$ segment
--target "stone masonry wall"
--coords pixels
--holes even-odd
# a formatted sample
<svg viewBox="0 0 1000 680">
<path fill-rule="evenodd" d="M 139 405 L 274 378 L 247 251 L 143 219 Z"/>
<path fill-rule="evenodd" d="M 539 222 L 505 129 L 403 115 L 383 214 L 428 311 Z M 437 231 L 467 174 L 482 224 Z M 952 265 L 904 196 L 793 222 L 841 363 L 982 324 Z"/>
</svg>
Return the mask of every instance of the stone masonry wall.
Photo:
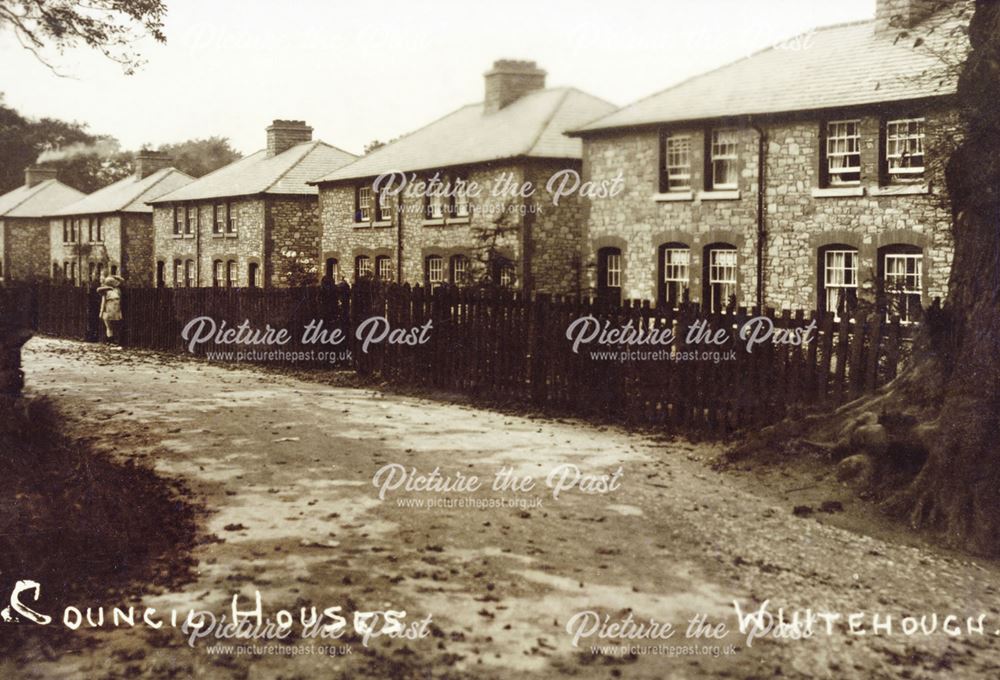
<svg viewBox="0 0 1000 680">
<path fill-rule="evenodd" d="M 270 284 L 277 286 L 301 285 L 305 282 L 317 282 L 322 275 L 319 259 L 321 244 L 321 231 L 318 215 L 318 199 L 314 196 L 297 198 L 276 198 L 268 200 L 268 211 L 270 246 L 267 250 L 269 258 L 266 267 Z"/>
<path fill-rule="evenodd" d="M 42 218 L 7 218 L 0 222 L 0 257 L 3 263 L 2 278 L 22 280 L 36 278 L 48 278 L 50 249 L 48 220 Z"/>
<path fill-rule="evenodd" d="M 123 275 L 130 284 L 144 286 L 153 285 L 154 271 L 152 214 L 128 213 L 122 215 L 121 221 L 122 225 L 122 251 L 121 258 Z"/>
<path fill-rule="evenodd" d="M 236 276 L 240 286 L 247 286 L 249 263 L 254 262 L 261 266 L 260 275 L 264 276 L 265 201 L 261 198 L 244 198 L 228 200 L 229 209 L 236 220 L 236 234 L 213 233 L 214 204 L 225 205 L 226 201 L 205 201 L 194 204 L 197 209 L 197 228 L 190 234 L 175 235 L 173 231 L 174 217 L 173 206 L 163 205 L 154 206 L 153 224 L 155 261 L 164 263 L 165 285 L 171 288 L 174 284 L 174 261 L 194 260 L 196 264 L 195 282 L 197 286 L 208 287 L 213 285 L 213 263 L 217 260 L 224 262 L 234 260 L 237 264 Z"/>
<path fill-rule="evenodd" d="M 955 129 L 954 113 L 934 107 L 910 111 L 841 111 L 830 120 L 861 119 L 861 186 L 853 191 L 863 195 L 841 195 L 820 191 L 821 120 L 802 118 L 768 123 L 766 214 L 768 234 L 764 266 L 765 305 L 788 309 L 814 309 L 818 303 L 818 250 L 826 245 L 843 244 L 859 249 L 859 283 L 863 288 L 877 273 L 879 248 L 890 245 L 914 245 L 923 249 L 924 304 L 945 293 L 952 257 L 950 215 L 939 165 L 931 154 L 943 131 Z M 756 303 L 756 245 L 757 133 L 749 127 L 739 128 L 739 194 L 725 193 L 722 201 L 703 191 L 705 127 L 671 128 L 671 133 L 692 135 L 692 194 L 673 201 L 659 194 L 660 136 L 659 130 L 628 131 L 584 140 L 584 179 L 611 179 L 621 170 L 626 186 L 620 197 L 591 200 L 587 206 L 584 264 L 586 290 L 594 291 L 597 251 L 605 245 L 623 249 L 623 296 L 656 300 L 659 276 L 658 247 L 676 241 L 690 246 L 690 299 L 702 299 L 702 260 L 705 246 L 718 241 L 738 247 L 738 304 L 750 306 Z M 880 118 L 926 117 L 928 167 L 925 185 L 879 186 Z"/>
<path fill-rule="evenodd" d="M 49 237 L 51 245 L 51 260 L 47 267 L 49 273 L 53 272 L 53 265 L 58 265 L 60 272 L 60 279 L 66 279 L 65 262 L 77 262 L 77 283 L 87 282 L 90 263 L 102 264 L 104 275 L 109 275 L 113 267 L 130 283 L 137 285 L 144 283 L 144 279 L 132 277 L 128 270 L 123 270 L 122 241 L 122 216 L 118 214 L 59 218 L 52 218 L 49 222 Z M 63 220 L 80 219 L 75 242 L 64 242 Z M 101 222 L 101 239 L 96 241 L 96 225 L 94 242 L 90 240 L 89 220 L 96 222 L 99 218 Z"/>
</svg>

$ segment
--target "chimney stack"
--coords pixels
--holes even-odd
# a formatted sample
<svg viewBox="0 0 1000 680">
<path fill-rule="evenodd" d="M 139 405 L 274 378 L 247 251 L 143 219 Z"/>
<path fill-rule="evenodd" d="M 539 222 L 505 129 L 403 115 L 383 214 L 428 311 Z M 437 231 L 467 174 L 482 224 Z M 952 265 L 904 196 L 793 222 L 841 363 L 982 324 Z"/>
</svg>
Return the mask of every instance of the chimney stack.
<svg viewBox="0 0 1000 680">
<path fill-rule="evenodd" d="M 51 179 L 55 179 L 57 175 L 57 169 L 39 166 L 30 166 L 25 169 L 25 186 L 29 188 L 33 187 L 44 181 Z"/>
<path fill-rule="evenodd" d="M 138 179 L 142 179 L 161 169 L 170 167 L 174 160 L 171 156 L 163 152 L 151 151 L 143 150 L 138 153 L 135 159 L 134 167 L 135 169 L 134 174 Z"/>
<path fill-rule="evenodd" d="M 876 4 L 875 29 L 876 35 L 893 35 L 899 32 L 913 27 L 934 13 L 935 9 L 941 6 L 941 0 L 877 0 Z"/>
<path fill-rule="evenodd" d="M 312 141 L 313 128 L 307 125 L 303 120 L 274 120 L 271 125 L 266 128 L 267 136 L 267 158 L 273 157 L 299 144 L 306 143 Z"/>
<path fill-rule="evenodd" d="M 537 68 L 535 61 L 527 61 L 502 59 L 494 62 L 492 69 L 485 73 L 485 90 L 484 113 L 495 113 L 528 93 L 545 88 L 546 71 Z"/>
</svg>

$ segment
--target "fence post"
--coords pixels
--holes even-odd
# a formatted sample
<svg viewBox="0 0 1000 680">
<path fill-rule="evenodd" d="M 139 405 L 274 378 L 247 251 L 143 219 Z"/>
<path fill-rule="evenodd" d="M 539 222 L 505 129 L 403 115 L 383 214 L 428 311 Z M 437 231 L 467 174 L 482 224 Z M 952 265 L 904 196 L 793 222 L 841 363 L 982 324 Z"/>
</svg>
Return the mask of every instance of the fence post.
<svg viewBox="0 0 1000 680">
<path fill-rule="evenodd" d="M 532 309 L 531 346 L 531 363 L 530 368 L 532 399 L 536 405 L 543 405 L 547 396 L 545 356 L 546 352 L 546 342 L 548 338 L 547 327 L 547 317 L 550 295 L 542 293 L 534 296 Z"/>
</svg>

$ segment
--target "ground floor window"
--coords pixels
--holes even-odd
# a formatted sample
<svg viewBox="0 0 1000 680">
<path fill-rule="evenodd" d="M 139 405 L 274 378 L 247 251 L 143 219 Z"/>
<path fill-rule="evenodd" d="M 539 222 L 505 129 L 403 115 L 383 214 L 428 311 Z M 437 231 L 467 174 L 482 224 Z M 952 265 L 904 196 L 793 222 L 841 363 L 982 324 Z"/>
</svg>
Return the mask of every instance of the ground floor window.
<svg viewBox="0 0 1000 680">
<path fill-rule="evenodd" d="M 704 275 L 705 287 L 704 298 L 710 312 L 721 312 L 734 305 L 737 301 L 738 279 L 737 267 L 738 263 L 738 255 L 734 245 L 722 243 L 716 243 L 705 247 L 704 265 L 705 269 Z"/>
<path fill-rule="evenodd" d="M 444 283 L 444 273 L 443 258 L 439 256 L 433 255 L 426 258 L 425 265 L 425 280 L 428 285 L 432 286 Z"/>
<path fill-rule="evenodd" d="M 381 281 L 386 282 L 391 282 L 393 279 L 393 272 L 392 261 L 389 256 L 382 255 L 375 258 L 375 269 L 377 278 Z"/>
<path fill-rule="evenodd" d="M 910 323 L 919 320 L 922 310 L 922 279 L 923 257 L 922 250 L 917 246 L 898 245 L 881 248 L 879 252 L 880 279 L 886 299 L 886 312 L 888 317 L 899 316 L 902 323 Z"/>
<path fill-rule="evenodd" d="M 450 280 L 453 285 L 462 286 L 469 284 L 469 259 L 464 255 L 453 255 L 450 259 Z"/>
<path fill-rule="evenodd" d="M 658 299 L 660 305 L 675 308 L 684 301 L 689 286 L 690 266 L 690 250 L 685 244 L 677 243 L 670 243 L 660 247 L 660 267 L 661 275 Z"/>
<path fill-rule="evenodd" d="M 183 282 L 183 264 L 181 260 L 175 260 L 174 262 L 173 283 L 174 287 L 180 287 Z"/>
<path fill-rule="evenodd" d="M 365 255 L 361 255 L 355 258 L 355 282 L 364 278 L 370 278 L 373 274 L 373 264 L 371 258 Z"/>
<path fill-rule="evenodd" d="M 184 267 L 185 285 L 186 287 L 190 288 L 195 286 L 195 265 L 193 260 L 187 260 Z"/>
<path fill-rule="evenodd" d="M 622 254 L 619 248 L 608 247 L 598 250 L 597 294 L 599 299 L 608 302 L 617 303 L 621 301 L 622 275 Z"/>
<path fill-rule="evenodd" d="M 834 314 L 834 319 L 839 319 L 841 315 L 851 313 L 857 301 L 858 273 L 858 250 L 848 246 L 832 245 L 821 249 L 819 254 L 822 274 L 820 280 L 821 309 Z"/>
<path fill-rule="evenodd" d="M 226 271 L 227 287 L 233 288 L 238 286 L 238 266 L 236 260 L 229 260 L 226 264 Z"/>
<path fill-rule="evenodd" d="M 213 287 L 221 287 L 224 283 L 224 264 L 222 260 L 215 260 L 213 263 L 213 281 L 212 283 Z"/>
</svg>

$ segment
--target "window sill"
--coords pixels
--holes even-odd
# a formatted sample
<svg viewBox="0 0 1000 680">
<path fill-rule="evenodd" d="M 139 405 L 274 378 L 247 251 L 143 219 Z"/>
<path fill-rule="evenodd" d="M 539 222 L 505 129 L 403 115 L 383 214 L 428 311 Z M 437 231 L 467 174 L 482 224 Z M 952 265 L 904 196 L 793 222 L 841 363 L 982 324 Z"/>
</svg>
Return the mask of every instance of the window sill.
<svg viewBox="0 0 1000 680">
<path fill-rule="evenodd" d="M 923 195 L 931 193 L 929 184 L 904 184 L 899 185 L 875 186 L 869 187 L 869 194 L 873 196 L 888 196 L 911 195 Z"/>
<path fill-rule="evenodd" d="M 387 220 L 376 221 L 372 222 L 370 226 L 374 228 L 378 228 L 391 227 L 392 223 L 391 219 Z"/>
<path fill-rule="evenodd" d="M 727 200 L 739 200 L 741 197 L 741 192 L 738 188 L 731 190 L 715 190 L 698 192 L 698 199 L 704 201 Z"/>
<path fill-rule="evenodd" d="M 445 222 L 444 218 L 435 218 L 433 219 L 424 219 L 422 223 L 424 227 L 425 226 L 444 226 Z"/>
<path fill-rule="evenodd" d="M 678 191 L 658 193 L 653 194 L 653 201 L 658 202 L 667 202 L 690 201 L 694 199 L 694 193 L 691 189 L 686 191 Z"/>
<path fill-rule="evenodd" d="M 470 221 L 470 216 L 466 215 L 467 216 L 460 216 L 452 217 L 447 220 L 448 224 L 468 224 Z"/>
<path fill-rule="evenodd" d="M 816 198 L 845 197 L 857 197 L 864 196 L 865 192 L 865 188 L 860 186 L 848 186 L 844 187 L 833 187 L 811 188 L 811 197 Z"/>
</svg>

